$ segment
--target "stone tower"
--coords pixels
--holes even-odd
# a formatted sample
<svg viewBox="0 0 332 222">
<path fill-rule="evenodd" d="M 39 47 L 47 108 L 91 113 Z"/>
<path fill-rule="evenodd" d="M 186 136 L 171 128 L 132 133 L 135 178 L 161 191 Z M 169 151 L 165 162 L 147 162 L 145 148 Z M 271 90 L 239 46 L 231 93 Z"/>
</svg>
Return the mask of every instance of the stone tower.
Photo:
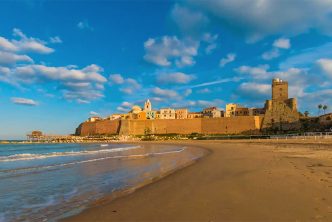
<svg viewBox="0 0 332 222">
<path fill-rule="evenodd" d="M 272 100 L 280 101 L 284 101 L 288 99 L 288 82 L 286 81 L 284 81 L 278 78 L 274 79 L 273 78 L 272 85 Z"/>
<path fill-rule="evenodd" d="M 145 102 L 144 107 L 144 111 L 151 111 L 152 109 L 152 105 L 149 99 Z"/>
<path fill-rule="evenodd" d="M 294 98 L 288 98 L 288 82 L 277 78 L 278 79 L 273 79 L 272 84 L 272 99 L 266 101 L 265 106 L 266 111 L 265 114 L 262 126 L 263 129 L 269 129 L 281 131 L 295 129 L 299 128 L 299 114 L 297 110 L 297 100 Z"/>
</svg>

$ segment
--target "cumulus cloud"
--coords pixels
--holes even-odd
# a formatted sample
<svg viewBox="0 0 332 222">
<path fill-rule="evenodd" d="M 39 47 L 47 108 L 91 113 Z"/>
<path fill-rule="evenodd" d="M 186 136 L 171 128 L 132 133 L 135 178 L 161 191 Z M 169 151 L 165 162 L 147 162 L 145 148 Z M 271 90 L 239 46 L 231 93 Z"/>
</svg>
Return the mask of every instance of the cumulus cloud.
<svg viewBox="0 0 332 222">
<path fill-rule="evenodd" d="M 36 65 L 27 65 L 10 68 L 9 71 L 10 73 L 5 75 L 0 72 L 0 80 L 3 81 L 21 85 L 36 84 L 52 83 L 57 84 L 58 89 L 63 93 L 64 98 L 71 100 L 75 100 L 81 103 L 87 102 L 103 97 L 103 92 L 102 94 L 103 87 L 100 87 L 108 80 L 100 73 L 103 71 L 102 68 L 94 64 L 88 66 L 82 69 L 77 69 L 65 67 L 53 67 L 42 65 Z"/>
<path fill-rule="evenodd" d="M 120 91 L 125 93 L 128 94 L 132 94 L 138 90 L 141 89 L 141 85 L 134 79 L 130 78 L 125 78 L 120 74 L 112 74 L 109 76 L 110 82 L 118 85 L 122 85 L 122 88 L 121 86 Z"/>
<path fill-rule="evenodd" d="M 289 49 L 291 46 L 290 39 L 284 38 L 280 38 L 276 40 L 275 40 L 273 44 L 274 47 L 284 49 Z"/>
<path fill-rule="evenodd" d="M 120 106 L 117 107 L 117 110 L 121 112 L 127 112 L 132 108 L 134 104 L 126 101 L 122 102 Z"/>
<path fill-rule="evenodd" d="M 13 65 L 19 62 L 33 63 L 33 59 L 30 57 L 26 55 L 22 55 L 13 53 L 12 52 L 0 51 L 0 65 L 3 65 L 8 66 Z"/>
<path fill-rule="evenodd" d="M 125 81 L 121 74 L 112 74 L 109 76 L 109 80 L 110 79 L 112 83 L 117 84 L 123 84 Z"/>
<path fill-rule="evenodd" d="M 186 84 L 195 79 L 195 76 L 193 75 L 187 74 L 180 72 L 177 72 L 173 73 L 168 73 L 170 74 L 164 73 L 157 76 L 157 82 L 163 84 Z"/>
<path fill-rule="evenodd" d="M 265 60 L 271 60 L 280 56 L 283 50 L 291 49 L 290 48 L 291 46 L 290 39 L 283 38 L 279 38 L 274 41 L 272 46 L 274 47 L 269 51 L 265 52 L 262 54 L 262 58 Z"/>
<path fill-rule="evenodd" d="M 27 53 L 31 52 L 43 54 L 48 54 L 54 52 L 54 49 L 51 48 L 46 46 L 47 42 L 32 37 L 28 37 L 19 29 L 15 28 L 14 30 L 13 28 L 13 36 L 17 38 L 15 39 L 7 39 L 3 37 L 0 37 L 0 48 L 2 64 L 6 63 L 11 64 L 12 64 L 18 61 L 31 62 L 32 62 L 32 60 L 29 56 L 25 55 L 22 55 L 22 53 Z"/>
<path fill-rule="evenodd" d="M 53 43 L 62 43 L 62 41 L 60 37 L 58 36 L 53 36 L 55 37 L 50 37 L 50 42 Z"/>
<path fill-rule="evenodd" d="M 246 97 L 259 99 L 264 98 L 268 98 L 271 93 L 271 85 L 269 84 L 265 84 L 250 82 L 244 82 L 246 83 L 242 83 L 239 87 L 239 93 L 246 96 Z"/>
<path fill-rule="evenodd" d="M 14 97 L 12 98 L 11 99 L 12 103 L 20 105 L 31 106 L 37 106 L 38 104 L 39 103 L 31 99 L 23 98 Z"/>
<path fill-rule="evenodd" d="M 318 60 L 317 59 L 316 64 L 318 66 L 316 66 L 321 72 L 322 73 L 324 74 L 331 79 L 332 79 L 332 59 L 323 58 Z"/>
<path fill-rule="evenodd" d="M 331 29 L 331 22 L 332 2 L 324 0 L 309 1 L 297 0 L 290 1 L 270 0 L 269 1 L 255 0 L 246 1 L 240 0 L 207 0 L 203 1 L 199 0 L 185 0 L 182 7 L 187 7 L 188 10 L 193 9 L 197 10 L 209 19 L 226 27 L 237 33 L 246 37 L 248 41 L 256 41 L 270 35 L 292 35 L 306 32 L 311 29 L 328 34 L 332 34 Z"/>
<path fill-rule="evenodd" d="M 236 58 L 236 54 L 232 53 L 230 53 L 226 55 L 226 57 L 221 59 L 219 63 L 220 67 L 223 67 L 227 64 L 233 62 Z"/>
<path fill-rule="evenodd" d="M 280 51 L 276 48 L 275 48 L 271 50 L 263 53 L 262 56 L 263 59 L 266 60 L 271 60 L 280 56 Z"/>
<path fill-rule="evenodd" d="M 216 34 L 212 35 L 214 34 L 208 33 L 204 33 L 201 38 L 201 41 L 206 43 L 207 45 L 205 49 L 205 53 L 207 54 L 211 54 L 213 50 L 215 50 L 217 48 L 217 44 L 216 42 L 219 36 Z"/>
<path fill-rule="evenodd" d="M 13 35 L 18 37 L 21 39 L 17 40 L 14 39 L 10 41 L 14 46 L 14 51 L 19 52 L 34 52 L 44 54 L 48 54 L 54 52 L 54 49 L 50 48 L 46 46 L 47 42 L 31 37 L 27 37 L 20 29 L 15 28 L 14 30 L 13 28 Z"/>
<path fill-rule="evenodd" d="M 160 97 L 173 98 L 179 97 L 178 93 L 174 90 L 164 89 L 158 88 L 160 87 L 156 87 L 152 89 L 152 93 L 156 96 Z"/>
<path fill-rule="evenodd" d="M 270 79 L 272 78 L 271 73 L 270 74 L 267 70 L 269 69 L 269 65 L 261 65 L 259 66 L 240 66 L 239 68 L 235 69 L 238 73 L 242 74 L 246 74 L 255 79 Z"/>
<path fill-rule="evenodd" d="M 318 60 L 322 58 L 331 58 L 332 56 L 332 43 L 330 42 L 325 44 L 310 48 L 304 49 L 289 57 L 279 65 L 280 69 L 286 69 L 294 67 L 299 67 L 303 68 L 305 67 L 309 67 L 314 64 Z"/>
<path fill-rule="evenodd" d="M 164 36 L 161 38 L 151 38 L 147 40 L 144 44 L 145 52 L 144 59 L 148 62 L 160 66 L 169 66 L 173 64 L 179 67 L 188 66 L 195 64 L 194 58 L 193 57 L 197 55 L 198 52 L 199 42 L 194 40 L 190 38 L 182 39 L 181 40 L 175 36 Z"/>
</svg>

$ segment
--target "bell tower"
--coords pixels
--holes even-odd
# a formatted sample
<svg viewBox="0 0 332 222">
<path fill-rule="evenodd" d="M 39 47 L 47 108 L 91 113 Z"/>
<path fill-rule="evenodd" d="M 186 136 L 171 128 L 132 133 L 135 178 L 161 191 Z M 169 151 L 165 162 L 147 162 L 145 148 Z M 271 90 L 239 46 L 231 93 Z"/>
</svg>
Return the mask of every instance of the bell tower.
<svg viewBox="0 0 332 222">
<path fill-rule="evenodd" d="M 152 109 L 152 105 L 149 99 L 145 102 L 144 107 L 144 111 L 151 111 Z"/>
</svg>

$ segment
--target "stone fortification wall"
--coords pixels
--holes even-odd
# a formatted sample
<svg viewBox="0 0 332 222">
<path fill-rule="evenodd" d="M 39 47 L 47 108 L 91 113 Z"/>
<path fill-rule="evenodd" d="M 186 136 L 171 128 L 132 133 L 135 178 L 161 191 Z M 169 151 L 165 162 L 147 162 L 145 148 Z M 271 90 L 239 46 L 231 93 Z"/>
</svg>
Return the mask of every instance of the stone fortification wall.
<svg viewBox="0 0 332 222">
<path fill-rule="evenodd" d="M 193 133 L 210 134 L 229 134 L 252 133 L 260 130 L 262 122 L 262 117 L 254 116 L 240 116 L 242 117 L 218 118 L 207 118 L 185 119 L 166 119 L 144 120 L 105 120 L 91 123 L 89 122 L 82 123 L 77 130 L 77 134 L 82 136 L 93 135 L 111 134 L 130 135 L 143 135 L 147 132 L 154 134 L 168 134 L 172 133 L 177 134 L 189 134 Z"/>
<path fill-rule="evenodd" d="M 201 133 L 204 134 L 232 134 L 251 133 L 255 133 L 255 131 L 259 131 L 260 130 L 263 118 L 258 116 L 235 116 L 237 117 L 221 118 L 202 119 L 202 128 Z"/>
<path fill-rule="evenodd" d="M 178 134 L 182 134 L 201 133 L 201 119 L 166 119 L 144 120 L 122 120 L 124 126 L 127 126 L 120 130 L 120 134 L 125 135 L 143 135 L 147 129 L 151 134 L 166 134 L 173 133 Z"/>
<path fill-rule="evenodd" d="M 120 129 L 121 124 L 120 120 L 100 120 L 102 121 L 90 122 L 85 122 L 80 125 L 76 130 L 76 134 L 79 135 L 83 136 L 96 135 L 105 135 L 118 134 Z"/>
</svg>

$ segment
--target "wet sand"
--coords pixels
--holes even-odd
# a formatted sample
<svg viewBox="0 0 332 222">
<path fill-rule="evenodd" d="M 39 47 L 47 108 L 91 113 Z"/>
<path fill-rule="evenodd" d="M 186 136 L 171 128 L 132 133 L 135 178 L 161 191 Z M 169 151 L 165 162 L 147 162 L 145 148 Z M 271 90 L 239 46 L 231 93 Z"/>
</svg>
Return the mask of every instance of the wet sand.
<svg viewBox="0 0 332 222">
<path fill-rule="evenodd" d="M 319 141 L 311 140 L 294 140 L 282 141 L 208 141 L 172 142 L 195 146 L 203 147 L 211 151 L 211 154 L 192 165 L 176 172 L 154 183 L 147 185 L 133 193 L 110 202 L 92 207 L 75 216 L 66 219 L 65 221 L 310 221 L 314 220 L 321 221 L 332 221 L 332 141 L 326 140 Z"/>
</svg>

